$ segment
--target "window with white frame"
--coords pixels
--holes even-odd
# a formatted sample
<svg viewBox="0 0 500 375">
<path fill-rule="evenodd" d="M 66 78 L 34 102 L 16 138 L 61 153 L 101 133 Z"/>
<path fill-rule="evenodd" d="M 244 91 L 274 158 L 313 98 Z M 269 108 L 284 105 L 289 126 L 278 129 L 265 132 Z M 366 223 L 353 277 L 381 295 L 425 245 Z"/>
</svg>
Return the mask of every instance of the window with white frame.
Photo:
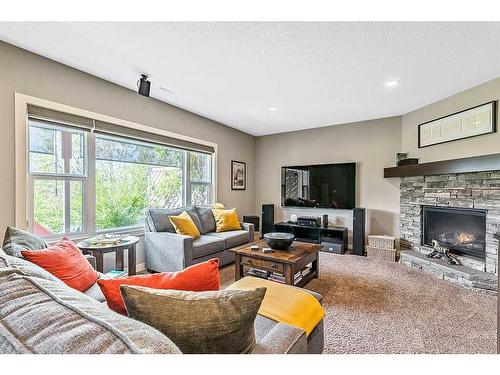
<svg viewBox="0 0 500 375">
<path fill-rule="evenodd" d="M 29 201 L 29 229 L 35 234 L 48 237 L 66 234 L 92 234 L 98 232 L 143 226 L 146 208 L 176 208 L 192 204 L 205 205 L 212 203 L 213 189 L 212 154 L 110 134 L 93 133 L 87 130 L 51 121 L 29 118 L 29 152 L 28 165 Z"/>
</svg>

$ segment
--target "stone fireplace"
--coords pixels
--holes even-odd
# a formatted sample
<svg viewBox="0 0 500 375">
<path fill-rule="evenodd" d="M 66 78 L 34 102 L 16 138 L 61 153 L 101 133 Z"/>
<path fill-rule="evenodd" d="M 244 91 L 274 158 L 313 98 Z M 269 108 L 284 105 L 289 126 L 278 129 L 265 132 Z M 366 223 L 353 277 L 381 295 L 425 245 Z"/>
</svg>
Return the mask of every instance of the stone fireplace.
<svg viewBox="0 0 500 375">
<path fill-rule="evenodd" d="M 422 245 L 431 246 L 434 239 L 448 248 L 452 254 L 468 256 L 479 259 L 485 259 L 486 217 L 487 211 L 468 208 L 422 206 Z"/>
<path fill-rule="evenodd" d="M 401 263 L 429 272 L 440 278 L 474 289 L 485 291 L 493 291 L 497 289 L 498 240 L 493 235 L 500 231 L 500 171 L 402 177 L 400 185 L 400 209 Z M 450 253 L 459 261 L 461 265 L 449 265 L 444 260 L 425 257 L 433 251 L 431 243 L 433 239 L 450 249 Z"/>
</svg>

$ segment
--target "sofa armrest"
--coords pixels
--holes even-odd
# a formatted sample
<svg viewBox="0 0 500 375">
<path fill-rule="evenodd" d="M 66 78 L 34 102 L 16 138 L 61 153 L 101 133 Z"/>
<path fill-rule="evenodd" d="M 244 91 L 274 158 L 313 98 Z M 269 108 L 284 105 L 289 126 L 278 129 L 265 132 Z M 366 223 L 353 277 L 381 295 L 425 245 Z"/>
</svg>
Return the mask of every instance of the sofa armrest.
<svg viewBox="0 0 500 375">
<path fill-rule="evenodd" d="M 84 254 L 85 257 L 91 265 L 94 270 L 96 269 L 96 258 L 92 255 L 88 254 Z"/>
<path fill-rule="evenodd" d="M 256 343 L 256 345 L 252 351 L 252 354 L 307 354 L 307 341 L 306 332 L 298 328 L 282 323 L 278 323 L 264 336 Z"/>
<path fill-rule="evenodd" d="M 248 231 L 249 233 L 249 241 L 252 242 L 254 241 L 254 225 L 250 223 L 239 222 L 242 229 Z"/>
<path fill-rule="evenodd" d="M 193 239 L 192 237 L 169 232 L 145 232 L 145 254 L 146 268 L 158 272 L 173 272 L 182 270 L 186 267 L 193 264 Z"/>
</svg>

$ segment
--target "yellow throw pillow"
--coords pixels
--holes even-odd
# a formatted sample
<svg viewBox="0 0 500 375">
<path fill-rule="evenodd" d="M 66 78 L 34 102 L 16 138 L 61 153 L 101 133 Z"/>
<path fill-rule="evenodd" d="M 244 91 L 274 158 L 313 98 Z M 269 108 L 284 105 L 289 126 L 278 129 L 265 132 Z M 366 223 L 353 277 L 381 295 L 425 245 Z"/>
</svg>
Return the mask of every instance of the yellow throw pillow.
<svg viewBox="0 0 500 375">
<path fill-rule="evenodd" d="M 225 208 L 224 204 L 220 203 L 215 203 L 211 205 L 211 208 L 214 209 L 225 209 Z"/>
<path fill-rule="evenodd" d="M 184 210 L 180 215 L 176 216 L 169 216 L 170 221 L 174 227 L 177 234 L 190 236 L 196 239 L 200 237 L 200 233 L 192 219 L 190 215 Z"/>
<path fill-rule="evenodd" d="M 237 213 L 236 208 L 227 210 L 217 209 L 212 209 L 214 216 L 216 224 L 216 232 L 221 232 L 233 230 L 242 230 L 239 222 Z"/>
</svg>

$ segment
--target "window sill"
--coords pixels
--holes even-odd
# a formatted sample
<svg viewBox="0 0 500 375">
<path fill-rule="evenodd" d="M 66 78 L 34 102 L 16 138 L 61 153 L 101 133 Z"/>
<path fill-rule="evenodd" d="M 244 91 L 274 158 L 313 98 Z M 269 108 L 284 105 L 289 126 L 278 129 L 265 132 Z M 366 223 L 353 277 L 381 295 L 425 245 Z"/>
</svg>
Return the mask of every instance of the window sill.
<svg viewBox="0 0 500 375">
<path fill-rule="evenodd" d="M 49 237 L 51 238 L 43 239 L 50 245 L 55 243 L 65 236 L 75 243 L 88 239 L 97 235 L 107 234 L 128 235 L 143 237 L 145 232 L 145 227 L 136 227 L 134 228 L 120 228 L 102 231 L 94 233 L 79 234 L 71 235 L 67 235 L 61 234 L 61 236 L 57 238 Z"/>
</svg>

